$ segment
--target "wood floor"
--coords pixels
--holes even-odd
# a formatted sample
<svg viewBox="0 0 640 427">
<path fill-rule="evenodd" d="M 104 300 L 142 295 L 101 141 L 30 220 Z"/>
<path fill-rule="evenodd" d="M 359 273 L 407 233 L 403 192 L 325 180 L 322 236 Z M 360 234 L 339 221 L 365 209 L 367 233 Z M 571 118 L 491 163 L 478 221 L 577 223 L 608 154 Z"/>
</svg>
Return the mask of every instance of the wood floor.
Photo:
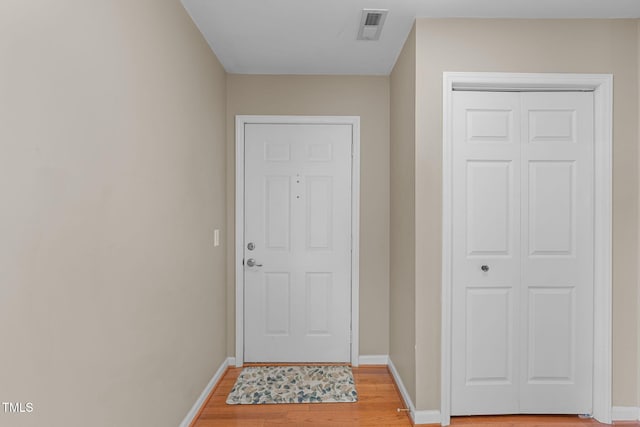
<svg viewBox="0 0 640 427">
<path fill-rule="evenodd" d="M 230 426 L 249 426 L 253 427 L 290 425 L 299 426 L 411 426 L 408 414 L 396 410 L 404 407 L 391 376 L 386 366 L 370 367 L 353 368 L 354 378 L 359 397 L 358 403 L 298 404 L 270 405 L 225 405 L 226 398 L 242 369 L 233 367 L 226 372 L 196 421 L 191 427 Z"/>
<path fill-rule="evenodd" d="M 610 426 L 606 424 L 602 424 L 592 419 L 581 419 L 576 416 L 541 416 L 520 415 L 516 416 L 485 416 L 463 417 L 452 417 L 451 426 L 478 427 L 487 427 L 491 426 L 502 427 L 563 427 Z M 634 422 L 616 422 L 615 426 L 640 426 L 640 423 Z"/>
<path fill-rule="evenodd" d="M 303 404 L 269 405 L 226 405 L 226 398 L 242 369 L 238 368 L 230 368 L 220 381 L 191 427 L 230 426 L 262 427 L 287 425 L 294 426 L 412 426 L 410 419 L 406 412 L 398 412 L 397 408 L 405 408 L 400 395 L 386 366 L 369 366 L 353 368 L 354 377 L 360 400 L 355 403 Z M 586 420 L 573 416 L 494 416 L 490 417 L 453 417 L 450 425 L 468 427 L 565 427 L 606 426 L 592 420 Z M 640 423 L 615 423 L 621 426 L 640 426 Z"/>
</svg>

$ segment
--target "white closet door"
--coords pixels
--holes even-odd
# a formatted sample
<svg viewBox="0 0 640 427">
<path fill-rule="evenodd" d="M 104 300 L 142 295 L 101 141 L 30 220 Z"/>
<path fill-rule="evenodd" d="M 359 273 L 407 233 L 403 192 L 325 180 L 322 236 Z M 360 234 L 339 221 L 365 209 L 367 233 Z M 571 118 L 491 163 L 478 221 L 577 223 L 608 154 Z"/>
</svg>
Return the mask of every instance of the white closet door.
<svg viewBox="0 0 640 427">
<path fill-rule="evenodd" d="M 452 372 L 452 414 L 518 413 L 519 368 L 519 316 L 518 307 L 520 296 L 520 123 L 519 93 L 454 92 L 453 167 L 453 222 L 454 226 L 453 243 Z"/>
<path fill-rule="evenodd" d="M 520 413 L 592 413 L 593 327 L 593 293 L 594 179 L 593 94 L 589 92 L 571 92 L 567 93 L 522 93 L 522 212 L 521 233 L 522 273 L 520 310 L 521 314 L 521 398 Z"/>
<path fill-rule="evenodd" d="M 591 93 L 454 92 L 453 171 L 452 415 L 527 413 L 591 413 L 593 336 L 593 101 Z"/>
</svg>

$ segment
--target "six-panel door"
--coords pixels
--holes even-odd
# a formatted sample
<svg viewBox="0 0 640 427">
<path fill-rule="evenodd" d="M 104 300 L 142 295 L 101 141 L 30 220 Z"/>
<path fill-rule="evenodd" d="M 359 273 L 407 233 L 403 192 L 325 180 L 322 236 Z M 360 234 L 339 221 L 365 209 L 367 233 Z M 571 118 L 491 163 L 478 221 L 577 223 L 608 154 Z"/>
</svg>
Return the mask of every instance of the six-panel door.
<svg viewBox="0 0 640 427">
<path fill-rule="evenodd" d="M 455 92 L 453 121 L 453 296 L 452 321 L 452 415 L 526 413 L 591 413 L 593 309 L 593 98 L 591 93 Z"/>
<path fill-rule="evenodd" d="M 244 285 L 244 326 L 245 330 L 244 357 L 245 362 L 350 362 L 351 284 L 351 169 L 352 129 L 350 125 L 318 124 L 247 124 L 245 128 L 245 200 Z"/>
</svg>

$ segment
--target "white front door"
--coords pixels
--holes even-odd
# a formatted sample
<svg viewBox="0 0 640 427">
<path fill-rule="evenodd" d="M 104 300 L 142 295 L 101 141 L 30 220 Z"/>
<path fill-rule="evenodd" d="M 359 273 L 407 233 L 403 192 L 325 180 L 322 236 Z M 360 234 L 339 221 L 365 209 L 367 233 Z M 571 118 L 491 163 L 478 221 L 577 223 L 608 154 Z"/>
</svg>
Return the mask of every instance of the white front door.
<svg viewBox="0 0 640 427">
<path fill-rule="evenodd" d="M 244 210 L 244 248 L 244 361 L 249 362 L 350 362 L 351 306 L 351 210 L 352 126 L 347 124 L 272 124 L 246 124 L 244 130 L 245 175 Z"/>
<path fill-rule="evenodd" d="M 592 412 L 593 336 L 594 182 L 593 94 L 588 92 L 555 93 L 481 92 L 456 91 L 453 95 L 453 229 L 452 381 L 451 415 L 530 413 L 588 414 Z"/>
</svg>

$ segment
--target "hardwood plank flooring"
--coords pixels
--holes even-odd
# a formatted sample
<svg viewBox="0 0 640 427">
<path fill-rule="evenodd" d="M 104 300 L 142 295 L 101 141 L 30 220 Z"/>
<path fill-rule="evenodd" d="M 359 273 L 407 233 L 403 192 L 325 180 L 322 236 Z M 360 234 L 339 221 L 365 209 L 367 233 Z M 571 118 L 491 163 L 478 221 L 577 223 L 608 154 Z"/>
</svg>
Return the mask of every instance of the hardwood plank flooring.
<svg viewBox="0 0 640 427">
<path fill-rule="evenodd" d="M 582 427 L 609 426 L 590 419 L 582 419 L 577 416 L 563 415 L 507 415 L 503 416 L 484 416 L 462 417 L 452 417 L 451 426 L 478 427 L 487 427 L 491 426 L 502 427 Z M 640 426 L 640 423 L 632 422 L 616 422 L 615 426 Z"/>
<path fill-rule="evenodd" d="M 232 426 L 261 427 L 289 425 L 298 426 L 412 426 L 407 412 L 398 412 L 404 405 L 386 366 L 369 366 L 365 367 L 353 368 L 354 378 L 359 396 L 358 402 L 352 403 L 258 405 L 227 405 L 225 401 L 242 368 L 229 368 L 215 389 L 192 427 Z"/>
<path fill-rule="evenodd" d="M 353 369 L 354 377 L 359 395 L 359 401 L 355 403 L 258 405 L 227 405 L 225 401 L 242 368 L 229 368 L 212 393 L 191 427 L 236 426 L 254 427 L 289 426 L 386 426 L 390 427 L 401 426 L 408 427 L 412 425 L 407 412 L 398 412 L 397 408 L 404 408 L 404 404 L 387 366 L 367 366 Z M 575 416 L 478 416 L 473 417 L 452 417 L 451 426 L 472 427 L 584 427 L 607 426 L 590 419 L 581 419 Z M 614 425 L 629 427 L 640 427 L 640 422 L 621 422 Z"/>
</svg>

